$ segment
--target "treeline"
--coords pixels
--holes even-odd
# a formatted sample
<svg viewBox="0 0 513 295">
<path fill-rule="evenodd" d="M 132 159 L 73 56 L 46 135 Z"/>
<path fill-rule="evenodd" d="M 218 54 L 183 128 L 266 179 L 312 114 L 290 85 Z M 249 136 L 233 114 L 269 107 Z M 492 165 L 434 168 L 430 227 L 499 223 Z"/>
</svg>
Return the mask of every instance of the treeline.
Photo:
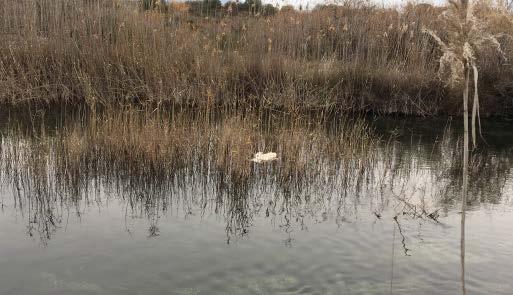
<svg viewBox="0 0 513 295">
<path fill-rule="evenodd" d="M 272 16 L 280 10 L 279 8 L 271 4 L 263 4 L 261 0 L 246 0 L 243 2 L 233 1 L 229 1 L 224 4 L 224 6 L 220 0 L 200 0 L 180 2 L 174 2 L 163 0 L 158 1 L 146 0 L 141 0 L 141 6 L 143 10 L 156 10 L 162 12 L 185 12 L 197 16 L 222 16 L 237 15 Z M 281 8 L 284 11 L 294 10 L 293 6 L 288 5 Z"/>
</svg>

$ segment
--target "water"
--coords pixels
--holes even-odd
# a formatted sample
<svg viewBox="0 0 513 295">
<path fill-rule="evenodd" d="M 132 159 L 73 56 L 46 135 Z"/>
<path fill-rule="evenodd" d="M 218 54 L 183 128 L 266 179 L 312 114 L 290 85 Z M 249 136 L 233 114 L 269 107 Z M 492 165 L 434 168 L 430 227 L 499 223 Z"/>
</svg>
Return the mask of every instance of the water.
<svg viewBox="0 0 513 295">
<path fill-rule="evenodd" d="M 411 124 L 403 121 L 377 121 L 383 139 L 363 154 L 338 159 L 321 148 L 334 142 L 338 132 L 329 132 L 324 136 L 284 142 L 262 134 L 256 140 L 260 146 L 277 148 L 281 160 L 259 166 L 248 161 L 237 163 L 233 154 L 228 164 L 219 162 L 219 149 L 212 136 L 205 148 L 186 153 L 191 157 L 163 172 L 150 165 L 142 167 L 139 160 L 121 162 L 103 155 L 101 148 L 92 149 L 100 156 L 92 161 L 83 150 L 79 150 L 80 166 L 73 166 L 74 153 L 68 145 L 65 154 L 57 135 L 52 135 L 47 139 L 31 139 L 11 133 L 2 137 L 2 179 L 0 225 L 0 294 L 452 294 L 461 293 L 460 211 L 460 159 L 458 130 L 444 131 L 445 121 L 438 125 L 431 121 Z M 507 123 L 491 123 L 494 127 L 485 136 L 490 144 L 473 158 L 465 241 L 466 290 L 468 294 L 512 294 L 513 290 L 510 271 L 513 264 L 513 204 L 512 145 Z M 227 136 L 225 131 L 214 138 Z"/>
</svg>

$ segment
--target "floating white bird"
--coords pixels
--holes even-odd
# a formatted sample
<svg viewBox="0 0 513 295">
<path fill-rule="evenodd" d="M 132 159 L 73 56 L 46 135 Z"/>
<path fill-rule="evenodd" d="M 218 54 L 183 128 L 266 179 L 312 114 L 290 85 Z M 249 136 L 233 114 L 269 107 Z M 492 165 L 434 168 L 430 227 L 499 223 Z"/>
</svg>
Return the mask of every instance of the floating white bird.
<svg viewBox="0 0 513 295">
<path fill-rule="evenodd" d="M 274 152 L 263 153 L 261 152 L 257 152 L 254 156 L 254 158 L 250 160 L 256 163 L 258 163 L 272 161 L 273 161 L 277 159 L 277 154 Z"/>
</svg>

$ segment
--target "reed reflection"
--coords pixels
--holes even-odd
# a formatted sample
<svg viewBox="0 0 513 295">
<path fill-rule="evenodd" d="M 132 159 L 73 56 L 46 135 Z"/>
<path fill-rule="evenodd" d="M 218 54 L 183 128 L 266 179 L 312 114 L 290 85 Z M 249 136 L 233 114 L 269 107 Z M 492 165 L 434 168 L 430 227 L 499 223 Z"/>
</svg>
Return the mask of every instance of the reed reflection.
<svg viewBox="0 0 513 295">
<path fill-rule="evenodd" d="M 377 136 L 364 120 L 346 119 L 328 125 L 308 122 L 281 122 L 272 126 L 265 126 L 256 118 L 230 118 L 208 123 L 188 120 L 184 118 L 150 117 L 135 113 L 105 114 L 93 125 L 85 123 L 70 123 L 51 130 L 25 132 L 23 128 L 12 126 L 3 138 L 1 146 L 1 167 L 2 183 L 10 187 L 14 206 L 27 222 L 27 235 L 38 238 L 44 246 L 59 230 L 70 213 L 80 218 L 87 207 L 96 206 L 100 209 L 114 199 L 124 203 L 126 220 L 143 217 L 148 220 L 148 237 L 159 237 L 159 219 L 166 214 L 203 218 L 209 215 L 223 217 L 227 242 L 250 235 L 256 219 L 263 218 L 286 234 L 285 245 L 293 245 L 293 230 L 305 230 L 313 223 L 334 222 L 340 227 L 349 222 L 355 222 L 364 214 L 373 218 L 386 218 L 395 223 L 402 237 L 403 255 L 410 255 L 401 227 L 401 218 L 413 218 L 434 222 L 459 200 L 461 153 L 457 150 L 458 140 L 448 128 L 439 141 L 428 145 L 410 145 Z M 474 197 L 468 201 L 472 204 L 501 202 L 512 159 L 505 153 L 475 153 L 469 167 L 469 189 Z M 271 163 L 257 164 L 250 161 L 252 155 L 259 150 L 278 152 L 280 160 Z M 495 184 L 483 186 L 482 181 Z"/>
</svg>

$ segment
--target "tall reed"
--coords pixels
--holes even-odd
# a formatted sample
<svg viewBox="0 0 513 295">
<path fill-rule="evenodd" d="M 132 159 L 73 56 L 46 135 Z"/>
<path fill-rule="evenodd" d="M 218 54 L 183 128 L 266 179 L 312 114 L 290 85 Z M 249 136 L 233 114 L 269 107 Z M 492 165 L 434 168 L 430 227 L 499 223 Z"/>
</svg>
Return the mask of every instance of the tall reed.
<svg viewBox="0 0 513 295">
<path fill-rule="evenodd" d="M 421 31 L 425 27 L 444 35 L 448 31 L 437 15 L 446 8 L 410 4 L 401 9 L 385 9 L 353 4 L 320 7 L 311 11 L 286 11 L 270 16 L 226 15 L 206 18 L 171 9 L 166 12 L 141 10 L 127 1 L 4 0 L 0 7 L 0 104 L 7 105 L 59 108 L 81 106 L 114 106 L 139 105 L 151 110 L 165 106 L 176 109 L 195 109 L 202 113 L 218 112 L 234 113 L 276 110 L 294 113 L 316 110 L 332 113 L 348 111 L 426 115 L 456 112 L 462 108 L 456 94 L 460 86 L 446 87 L 436 77 L 440 53 L 436 42 Z M 513 88 L 509 77 L 513 71 L 494 51 L 487 51 L 476 57 L 481 65 L 481 109 L 483 115 L 512 113 L 513 104 L 509 98 Z M 511 26 L 506 26 L 510 13 L 500 13 L 483 5 L 476 10 L 491 20 L 492 32 L 511 31 Z M 504 38 L 503 50 L 506 57 L 512 57 L 513 43 Z"/>
<path fill-rule="evenodd" d="M 448 28 L 448 32 L 447 41 L 445 42 L 431 30 L 426 30 L 436 41 L 442 49 L 443 54 L 440 60 L 440 72 L 443 72 L 445 68 L 449 68 L 449 83 L 455 83 L 463 80 L 463 122 L 464 130 L 462 182 L 461 221 L 461 271 L 462 293 L 466 295 L 465 276 L 465 219 L 468 193 L 469 141 L 469 86 L 472 72 L 474 95 L 471 125 L 472 129 L 472 137 L 473 147 L 476 148 L 476 120 L 479 116 L 478 72 L 478 67 L 477 56 L 483 52 L 486 45 L 491 46 L 503 57 L 503 53 L 498 39 L 498 35 L 491 34 L 487 29 L 485 20 L 476 15 L 476 1 L 468 0 L 449 0 L 449 8 L 443 16 L 444 22 Z"/>
</svg>

